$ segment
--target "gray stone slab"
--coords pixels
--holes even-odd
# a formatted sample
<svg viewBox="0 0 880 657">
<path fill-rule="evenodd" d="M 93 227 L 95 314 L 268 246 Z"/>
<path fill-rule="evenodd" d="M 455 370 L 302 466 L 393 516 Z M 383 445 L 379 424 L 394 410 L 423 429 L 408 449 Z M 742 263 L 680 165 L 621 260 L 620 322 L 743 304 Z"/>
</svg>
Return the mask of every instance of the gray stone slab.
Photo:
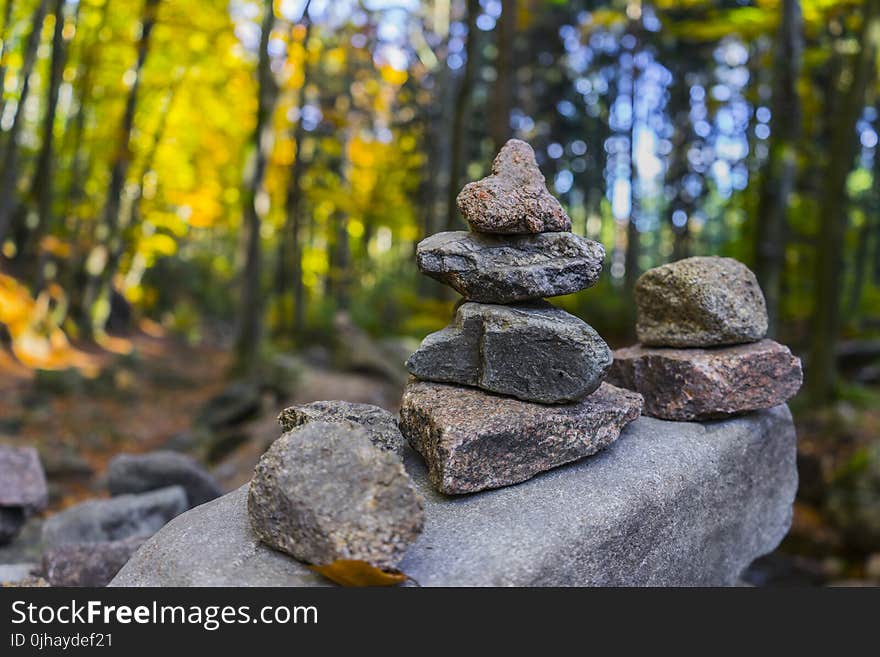
<svg viewBox="0 0 880 657">
<path fill-rule="evenodd" d="M 399 566 L 423 586 L 735 585 L 743 569 L 755 558 L 773 550 L 788 531 L 797 483 L 794 427 L 787 407 L 780 406 L 732 419 L 703 423 L 677 423 L 643 417 L 629 425 L 614 444 L 594 457 L 552 470 L 519 485 L 451 499 L 435 492 L 428 483 L 426 469 L 414 453 L 407 453 L 407 467 L 426 500 L 426 528 Z M 326 583 L 301 564 L 258 543 L 250 529 L 246 509 L 246 486 L 173 520 L 145 544 L 110 584 L 120 586 L 308 586 Z"/>
</svg>

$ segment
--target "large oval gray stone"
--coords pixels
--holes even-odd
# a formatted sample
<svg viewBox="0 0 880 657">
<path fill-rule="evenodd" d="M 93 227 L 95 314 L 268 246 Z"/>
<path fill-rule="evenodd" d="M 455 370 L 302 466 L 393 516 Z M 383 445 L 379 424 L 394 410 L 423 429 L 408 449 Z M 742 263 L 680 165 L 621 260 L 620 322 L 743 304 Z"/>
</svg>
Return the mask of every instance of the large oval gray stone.
<svg viewBox="0 0 880 657">
<path fill-rule="evenodd" d="M 491 392 L 541 403 L 560 403 L 582 399 L 598 388 L 612 362 L 611 350 L 594 329 L 578 318 L 547 303 L 524 304 L 505 306 L 468 302 L 459 307 L 450 326 L 427 336 L 419 348 L 406 362 L 407 369 L 419 379 L 478 387 Z"/>
<path fill-rule="evenodd" d="M 768 320 L 764 297 L 755 276 L 746 266 L 733 258 L 713 257 L 692 257 L 648 270 L 636 281 L 635 296 L 637 311 L 636 331 L 639 342 L 646 346 L 671 347 L 709 347 L 754 342 L 763 338 L 767 332 Z"/>
<path fill-rule="evenodd" d="M 185 491 L 181 486 L 173 486 L 145 493 L 123 495 L 109 499 L 89 500 L 65 509 L 46 520 L 42 528 L 43 543 L 48 548 L 66 544 L 107 542 L 151 535 L 169 521 L 189 508 Z"/>
<path fill-rule="evenodd" d="M 112 495 L 146 492 L 176 485 L 183 487 L 186 492 L 190 508 L 221 496 L 223 492 L 216 480 L 192 457 L 172 451 L 160 450 L 143 454 L 121 454 L 113 458 L 108 466 L 107 477 L 107 485 Z"/>
<path fill-rule="evenodd" d="M 375 447 L 364 429 L 352 424 L 313 422 L 285 434 L 274 442 L 258 463 L 250 488 L 248 506 L 254 532 L 267 544 L 310 564 L 325 565 L 337 560 L 361 560 L 380 568 L 393 568 L 422 529 L 424 521 L 423 503 L 396 454 Z"/>
<path fill-rule="evenodd" d="M 425 529 L 398 566 L 423 586 L 715 586 L 736 584 L 743 569 L 757 557 L 772 551 L 788 531 L 797 484 L 795 433 L 789 410 L 783 406 L 732 419 L 701 424 L 669 422 L 643 417 L 628 425 L 619 439 L 596 456 L 551 470 L 521 484 L 452 499 L 434 491 L 420 457 L 408 449 L 406 466 L 425 501 Z M 246 486 L 178 517 L 149 539 L 114 579 L 111 586 L 324 586 L 329 582 L 295 560 L 260 543 L 249 526 Z"/>
<path fill-rule="evenodd" d="M 534 235 L 500 236 L 461 231 L 440 232 L 423 240 L 417 245 L 417 263 L 421 272 L 452 287 L 468 300 L 487 303 L 507 303 L 570 294 L 590 287 L 596 283 L 601 272 L 605 254 L 603 246 L 597 242 L 566 232 L 544 233 Z"/>
</svg>

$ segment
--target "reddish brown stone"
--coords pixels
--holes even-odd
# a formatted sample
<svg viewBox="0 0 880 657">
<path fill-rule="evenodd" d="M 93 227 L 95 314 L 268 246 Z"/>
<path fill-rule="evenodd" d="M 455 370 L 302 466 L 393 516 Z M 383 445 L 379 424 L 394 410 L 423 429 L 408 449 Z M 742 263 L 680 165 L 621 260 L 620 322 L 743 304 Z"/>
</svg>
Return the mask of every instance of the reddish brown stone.
<svg viewBox="0 0 880 657">
<path fill-rule="evenodd" d="M 494 395 L 480 390 L 414 380 L 405 388 L 400 415 L 400 428 L 412 447 L 422 455 L 428 466 L 430 481 L 438 491 L 448 494 L 467 493 L 519 483 L 547 470 L 598 452 L 616 440 L 624 426 L 639 417 L 642 405 L 641 395 L 603 383 L 594 393 L 575 403 L 551 406 Z"/>
<path fill-rule="evenodd" d="M 776 406 L 793 397 L 799 390 L 803 378 L 800 360 L 786 347 L 766 338 L 759 342 L 735 346 L 704 349 L 651 348 L 638 345 L 614 351 L 614 361 L 607 380 L 616 385 L 637 391 L 645 397 L 644 414 L 664 419 L 683 421 L 713 419 Z"/>
</svg>

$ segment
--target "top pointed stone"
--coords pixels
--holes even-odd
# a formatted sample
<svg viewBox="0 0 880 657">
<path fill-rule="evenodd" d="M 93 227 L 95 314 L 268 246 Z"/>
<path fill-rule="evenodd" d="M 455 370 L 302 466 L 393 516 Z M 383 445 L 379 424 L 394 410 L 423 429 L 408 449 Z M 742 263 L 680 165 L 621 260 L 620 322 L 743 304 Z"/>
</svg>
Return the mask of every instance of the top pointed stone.
<svg viewBox="0 0 880 657">
<path fill-rule="evenodd" d="M 570 231 L 571 220 L 559 202 L 547 189 L 545 179 L 538 167 L 532 147 L 524 141 L 511 138 L 502 148 L 493 162 L 491 175 L 466 185 L 457 196 L 457 206 L 469 223 L 471 230 L 483 233 L 520 234 Z"/>
</svg>

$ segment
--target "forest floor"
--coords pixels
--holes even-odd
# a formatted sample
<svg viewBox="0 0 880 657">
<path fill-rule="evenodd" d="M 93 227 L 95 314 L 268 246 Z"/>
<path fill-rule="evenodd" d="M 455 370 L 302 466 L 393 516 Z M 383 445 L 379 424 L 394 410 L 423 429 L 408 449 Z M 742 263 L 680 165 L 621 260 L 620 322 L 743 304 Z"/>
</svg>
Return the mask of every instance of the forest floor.
<svg viewBox="0 0 880 657">
<path fill-rule="evenodd" d="M 103 477 L 108 461 L 119 452 L 141 452 L 190 443 L 196 419 L 209 401 L 228 388 L 229 354 L 215 346 L 192 346 L 176 339 L 139 334 L 130 338 L 134 356 L 95 355 L 104 359 L 101 376 L 91 382 L 63 376 L 38 377 L 0 351 L 0 443 L 35 446 L 39 450 L 50 484 L 50 513 L 87 498 L 106 495 Z M 873 576 L 869 562 L 878 556 L 854 555 L 824 515 L 822 501 L 828 482 L 857 449 L 880 436 L 880 391 L 871 392 L 816 413 L 794 403 L 799 439 L 800 490 L 791 531 L 780 550 L 760 562 L 751 581 L 760 584 L 792 584 L 863 583 Z M 262 452 L 281 433 L 275 417 L 287 405 L 323 399 L 339 399 L 376 404 L 396 413 L 401 386 L 378 376 L 333 370 L 327 363 L 303 361 L 294 389 L 288 395 L 262 395 L 261 412 L 235 426 L 236 435 L 244 436 L 210 464 L 214 473 L 228 491 L 246 482 Z"/>
</svg>

